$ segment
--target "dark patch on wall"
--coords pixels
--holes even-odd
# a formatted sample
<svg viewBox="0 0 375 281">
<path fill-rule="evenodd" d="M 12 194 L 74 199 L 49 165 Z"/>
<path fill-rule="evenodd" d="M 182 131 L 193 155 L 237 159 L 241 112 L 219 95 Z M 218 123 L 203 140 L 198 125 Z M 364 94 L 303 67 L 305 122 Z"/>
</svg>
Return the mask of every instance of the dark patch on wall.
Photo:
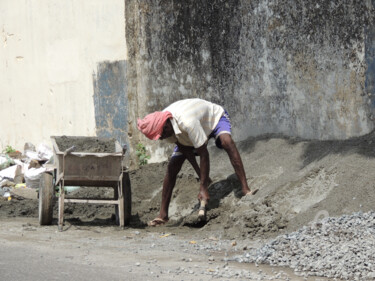
<svg viewBox="0 0 375 281">
<path fill-rule="evenodd" d="M 173 65 L 177 60 L 192 61 L 197 71 L 201 70 L 202 63 L 201 50 L 207 46 L 210 53 L 212 66 L 216 74 L 223 78 L 227 76 L 228 71 L 233 67 L 231 58 L 238 50 L 239 46 L 238 42 L 241 28 L 241 17 L 239 7 L 239 0 L 219 1 L 173 1 L 172 5 L 173 9 L 168 14 L 168 16 L 163 24 L 168 31 L 163 34 L 163 40 L 169 48 L 165 50 L 167 61 Z M 166 2 L 162 4 L 170 4 Z"/>
<path fill-rule="evenodd" d="M 361 0 L 342 1 L 338 0 L 330 1 L 321 0 L 311 1 L 300 1 L 281 0 L 277 1 L 270 1 L 269 7 L 272 12 L 272 16 L 264 19 L 267 28 L 264 31 L 269 40 L 267 46 L 272 49 L 287 49 L 292 53 L 304 51 L 310 52 L 310 44 L 323 46 L 322 48 L 329 46 L 338 51 L 342 51 L 351 50 L 356 43 L 363 42 L 363 28 L 371 22 L 371 12 L 367 7 L 365 1 Z M 350 63 L 350 57 L 346 62 Z"/>
<path fill-rule="evenodd" d="M 370 99 L 372 108 L 373 110 L 375 107 L 375 25 L 373 19 L 365 28 L 366 37 L 365 44 L 365 58 L 367 66 L 365 84 L 366 92 Z M 368 8 L 374 10 L 375 8 L 375 0 L 372 0 L 372 7 Z M 375 114 L 373 114 L 372 118 L 375 119 Z"/>
<path fill-rule="evenodd" d="M 128 127 L 128 102 L 126 76 L 126 61 L 117 61 L 113 62 L 102 62 L 98 64 L 97 73 L 93 75 L 94 91 L 94 103 L 95 111 L 96 131 L 98 137 L 114 137 L 123 145 L 128 143 L 127 131 Z"/>
<path fill-rule="evenodd" d="M 241 26 L 241 12 L 239 8 L 240 0 L 224 0 L 183 1 L 179 0 L 169 1 L 142 1 L 128 0 L 125 5 L 126 33 L 130 61 L 132 65 L 134 59 L 139 61 L 146 69 L 147 76 L 142 77 L 142 81 L 148 83 L 142 87 L 148 88 L 148 92 L 153 101 L 153 110 L 159 110 L 172 102 L 188 96 L 182 94 L 178 89 L 182 83 L 189 92 L 189 97 L 197 97 L 211 99 L 206 96 L 208 87 L 214 87 L 218 95 L 210 100 L 218 102 L 222 101 L 219 97 L 220 89 L 224 89 L 223 85 L 231 85 L 232 73 L 236 67 L 236 62 L 232 58 L 238 54 Z M 174 90 L 172 95 L 166 93 L 158 94 L 153 90 L 163 88 L 165 83 Z M 132 68 L 128 76 L 136 78 L 137 73 Z M 184 81 L 189 74 L 192 78 L 192 84 Z M 205 78 L 205 74 L 210 74 L 212 78 L 209 82 Z M 142 63 L 146 61 L 150 63 L 146 65 Z"/>
</svg>

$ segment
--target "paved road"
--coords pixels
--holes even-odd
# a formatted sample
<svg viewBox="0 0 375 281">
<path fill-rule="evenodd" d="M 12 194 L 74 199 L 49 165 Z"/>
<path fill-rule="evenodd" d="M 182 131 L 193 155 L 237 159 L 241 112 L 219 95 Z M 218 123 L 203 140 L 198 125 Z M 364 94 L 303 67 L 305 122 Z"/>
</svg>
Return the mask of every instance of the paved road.
<svg viewBox="0 0 375 281">
<path fill-rule="evenodd" d="M 75 262 L 71 257 L 70 259 L 67 252 L 65 255 L 57 255 L 23 247 L 5 246 L 3 245 L 0 251 L 0 280 L 18 281 L 64 280 L 89 280 L 93 281 L 114 280 L 144 280 L 142 274 L 135 272 L 129 273 L 125 266 L 116 268 L 94 264 L 89 265 Z"/>
<path fill-rule="evenodd" d="M 173 227 L 169 233 L 145 229 L 127 229 L 123 230 L 117 227 L 108 227 L 69 225 L 65 227 L 65 231 L 59 232 L 56 225 L 42 227 L 37 224 L 37 220 L 32 218 L 15 218 L 13 219 L 0 219 L 0 280 L 14 281 L 19 280 L 37 281 L 50 280 L 88 280 L 92 281 L 113 280 L 203 280 L 305 280 L 292 274 L 290 270 L 250 264 L 228 263 L 223 259 L 227 256 L 243 253 L 242 245 L 233 246 L 233 241 L 222 241 L 214 238 L 193 240 L 190 232 L 186 235 L 173 233 Z M 325 280 L 321 278 L 310 278 L 306 280 Z"/>
</svg>

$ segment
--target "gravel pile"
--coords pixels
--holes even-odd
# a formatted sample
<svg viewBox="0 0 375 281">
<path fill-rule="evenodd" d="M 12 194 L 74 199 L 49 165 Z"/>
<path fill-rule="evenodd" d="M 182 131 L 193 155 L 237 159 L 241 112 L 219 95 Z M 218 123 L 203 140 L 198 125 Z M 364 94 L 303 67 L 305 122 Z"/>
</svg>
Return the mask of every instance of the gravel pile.
<svg viewBox="0 0 375 281">
<path fill-rule="evenodd" d="M 304 227 L 297 231 L 289 234 L 279 236 L 268 243 L 257 249 L 253 249 L 242 256 L 236 257 L 235 260 L 240 262 L 263 263 L 278 266 L 287 266 L 295 270 L 296 274 L 303 276 L 319 276 L 331 278 L 338 278 L 346 280 L 375 280 L 375 211 L 365 213 L 356 213 L 335 218 L 327 218 Z"/>
</svg>

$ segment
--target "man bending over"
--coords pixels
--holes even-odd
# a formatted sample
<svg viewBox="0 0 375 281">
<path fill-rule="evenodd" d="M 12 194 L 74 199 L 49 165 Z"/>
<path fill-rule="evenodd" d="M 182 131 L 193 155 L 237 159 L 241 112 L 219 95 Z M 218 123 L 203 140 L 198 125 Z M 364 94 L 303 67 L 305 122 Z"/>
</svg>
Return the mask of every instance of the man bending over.
<svg viewBox="0 0 375 281">
<path fill-rule="evenodd" d="M 139 130 L 147 137 L 152 140 L 165 140 L 176 144 L 174 151 L 168 165 L 167 172 L 164 178 L 162 194 L 162 199 L 160 212 L 158 217 L 148 223 L 149 226 L 156 226 L 165 224 L 169 221 L 168 211 L 173 189 L 176 182 L 177 175 L 181 169 L 182 165 L 186 159 L 190 162 L 198 175 L 200 180 L 200 187 L 198 198 L 201 204 L 199 215 L 200 219 L 205 218 L 206 212 L 205 207 L 209 199 L 208 186 L 210 183 L 209 172 L 210 168 L 209 155 L 207 148 L 207 143 L 210 138 L 215 138 L 215 143 L 217 147 L 226 151 L 237 176 L 241 184 L 243 195 L 255 194 L 258 189 L 251 191 L 247 183 L 246 176 L 241 157 L 231 136 L 231 125 L 228 113 L 219 105 L 200 99 L 195 98 L 177 101 L 166 108 L 162 111 L 157 111 L 148 115 L 143 119 L 138 119 L 137 125 Z M 196 153 L 200 158 L 200 164 L 199 167 L 195 157 Z"/>
</svg>

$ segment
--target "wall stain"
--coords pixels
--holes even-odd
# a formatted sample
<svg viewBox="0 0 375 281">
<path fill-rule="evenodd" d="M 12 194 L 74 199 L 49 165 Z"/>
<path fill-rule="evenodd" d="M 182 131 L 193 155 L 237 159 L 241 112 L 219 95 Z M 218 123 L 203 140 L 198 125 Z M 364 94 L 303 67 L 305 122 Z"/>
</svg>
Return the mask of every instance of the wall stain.
<svg viewBox="0 0 375 281">
<path fill-rule="evenodd" d="M 94 93 L 93 97 L 94 101 L 96 128 L 96 132 L 98 137 L 112 138 L 113 137 L 119 141 L 122 146 L 128 143 L 127 129 L 128 127 L 128 102 L 127 93 L 126 70 L 126 61 L 119 61 L 111 62 L 106 61 L 98 63 L 97 73 L 93 75 Z"/>
</svg>

